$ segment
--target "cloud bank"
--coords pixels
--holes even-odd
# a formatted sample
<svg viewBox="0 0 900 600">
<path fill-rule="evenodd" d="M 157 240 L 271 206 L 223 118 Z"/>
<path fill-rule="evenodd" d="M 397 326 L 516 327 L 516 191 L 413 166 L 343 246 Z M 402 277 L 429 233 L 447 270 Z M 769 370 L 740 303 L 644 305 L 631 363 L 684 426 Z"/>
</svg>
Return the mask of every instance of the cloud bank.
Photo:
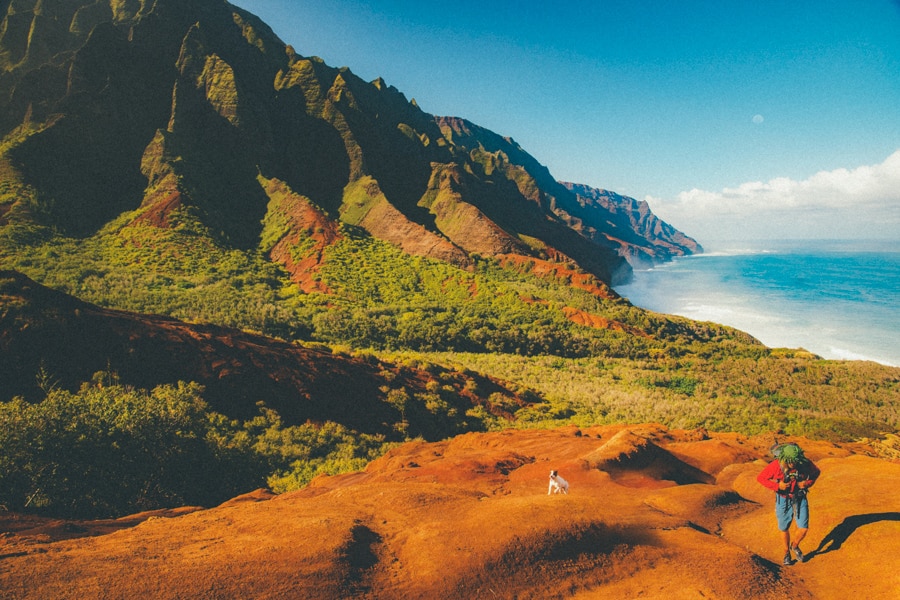
<svg viewBox="0 0 900 600">
<path fill-rule="evenodd" d="M 717 192 L 694 189 L 680 193 L 674 200 L 646 197 L 647 202 L 658 216 L 701 242 L 705 240 L 725 241 L 743 239 L 896 239 L 900 230 L 900 149 L 880 164 L 855 168 L 820 172 L 802 181 L 781 177 L 765 182 L 751 182 Z"/>
</svg>

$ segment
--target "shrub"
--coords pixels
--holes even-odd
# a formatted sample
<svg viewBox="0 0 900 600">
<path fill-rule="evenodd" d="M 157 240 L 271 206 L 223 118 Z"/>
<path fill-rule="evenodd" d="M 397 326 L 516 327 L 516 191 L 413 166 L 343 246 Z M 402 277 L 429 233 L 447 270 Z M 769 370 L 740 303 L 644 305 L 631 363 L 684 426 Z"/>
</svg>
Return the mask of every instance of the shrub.
<svg viewBox="0 0 900 600">
<path fill-rule="evenodd" d="M 0 503 L 10 510 L 39 512 L 60 517 L 86 518 L 113 517 L 140 511 L 183 505 L 212 505 L 269 483 L 277 492 L 303 487 L 314 475 L 359 469 L 388 448 L 382 437 L 361 434 L 334 423 L 285 427 L 277 413 L 261 404 L 258 416 L 240 424 L 208 409 L 201 386 L 190 382 L 159 386 L 150 391 L 133 389 L 115 383 L 115 378 L 102 373 L 75 393 L 52 388 L 44 400 L 33 405 L 19 398 L 0 404 Z"/>
<path fill-rule="evenodd" d="M 41 403 L 30 404 L 18 399 L 0 405 L 0 492 L 3 504 L 20 509 L 34 509 L 65 516 L 107 516 L 165 506 L 215 502 L 235 491 L 226 454 L 207 443 L 209 421 L 199 385 L 182 383 L 175 386 L 159 386 L 151 392 L 115 386 L 84 385 L 77 394 L 53 389 Z"/>
</svg>

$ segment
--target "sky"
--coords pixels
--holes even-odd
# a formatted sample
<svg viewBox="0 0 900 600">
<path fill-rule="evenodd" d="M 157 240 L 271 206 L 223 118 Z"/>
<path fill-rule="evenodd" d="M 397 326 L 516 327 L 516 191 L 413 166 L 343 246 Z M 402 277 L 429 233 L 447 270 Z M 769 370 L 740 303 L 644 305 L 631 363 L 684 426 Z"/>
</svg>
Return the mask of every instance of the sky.
<svg viewBox="0 0 900 600">
<path fill-rule="evenodd" d="M 259 17 L 302 56 L 318 56 L 333 67 L 346 67 L 365 80 L 384 79 L 430 114 L 462 117 L 516 141 L 559 179 L 610 190 L 648 202 L 653 213 L 705 244 L 738 239 L 829 238 L 898 239 L 900 228 L 900 0 L 567 0 L 456 0 L 450 3 L 415 0 L 231 0 Z"/>
</svg>

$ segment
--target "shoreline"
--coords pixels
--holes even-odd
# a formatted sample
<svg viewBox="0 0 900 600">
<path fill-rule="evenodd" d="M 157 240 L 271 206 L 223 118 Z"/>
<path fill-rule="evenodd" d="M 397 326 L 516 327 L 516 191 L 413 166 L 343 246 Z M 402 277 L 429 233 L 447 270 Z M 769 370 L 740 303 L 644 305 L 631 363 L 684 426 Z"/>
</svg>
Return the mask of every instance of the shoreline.
<svg viewBox="0 0 900 600">
<path fill-rule="evenodd" d="M 727 243 L 709 243 L 709 252 L 678 258 L 647 270 L 636 270 L 630 283 L 614 287 L 616 291 L 635 305 L 652 311 L 735 327 L 753 336 L 770 348 L 804 349 L 829 360 L 869 361 L 891 367 L 900 367 L 900 319 L 892 297 L 900 286 L 900 242 L 876 240 L 751 240 Z"/>
</svg>

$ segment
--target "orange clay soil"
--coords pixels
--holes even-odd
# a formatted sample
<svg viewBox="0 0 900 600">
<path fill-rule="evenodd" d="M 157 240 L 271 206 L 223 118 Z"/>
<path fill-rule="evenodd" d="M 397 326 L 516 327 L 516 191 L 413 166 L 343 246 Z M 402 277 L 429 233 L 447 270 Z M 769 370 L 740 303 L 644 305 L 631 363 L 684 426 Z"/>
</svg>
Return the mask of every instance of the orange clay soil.
<svg viewBox="0 0 900 600">
<path fill-rule="evenodd" d="M 670 430 L 657 425 L 468 434 L 440 443 L 410 442 L 371 464 L 364 472 L 316 479 L 306 490 L 276 496 L 261 489 L 211 509 L 184 509 L 148 513 L 114 521 L 64 522 L 0 513 L 0 598 L 7 598 L 492 598 L 652 598 L 793 599 L 897 598 L 900 587 L 900 464 L 866 455 L 867 447 L 800 440 L 824 473 L 810 494 L 812 525 L 803 548 L 811 558 L 805 563 L 783 568 L 780 537 L 774 523 L 772 494 L 754 480 L 764 466 L 771 438 Z M 546 495 L 549 470 L 556 469 L 571 483 L 569 495 Z"/>
</svg>

